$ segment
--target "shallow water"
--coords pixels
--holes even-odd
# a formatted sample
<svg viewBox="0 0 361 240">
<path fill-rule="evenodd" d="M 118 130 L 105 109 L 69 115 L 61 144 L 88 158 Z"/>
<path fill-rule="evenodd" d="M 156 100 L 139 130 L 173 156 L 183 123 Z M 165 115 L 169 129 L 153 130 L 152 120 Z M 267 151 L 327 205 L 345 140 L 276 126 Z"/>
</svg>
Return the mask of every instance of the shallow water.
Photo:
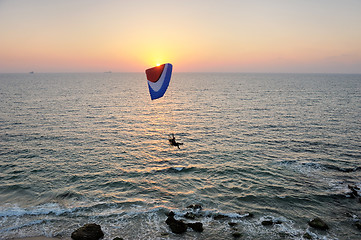
<svg viewBox="0 0 361 240">
<path fill-rule="evenodd" d="M 143 73 L 83 74 L 0 74 L 0 239 L 30 236 L 70 236 L 71 232 L 86 223 L 94 222 L 101 225 L 107 240 L 119 236 L 125 239 L 231 239 L 234 232 L 242 232 L 242 239 L 302 239 L 305 232 L 317 239 L 360 239 L 361 233 L 353 224 L 360 218 L 361 203 L 350 197 L 349 185 L 361 186 L 361 138 L 361 75 L 321 74 L 249 74 L 227 73 L 174 73 L 168 90 L 163 98 L 151 102 Z M 200 204 L 204 207 L 195 220 L 203 223 L 205 232 L 199 233 L 190 230 L 184 235 L 173 234 L 165 223 L 167 211 L 174 211 L 181 219 L 190 204 Z M 320 231 L 308 227 L 307 221 L 318 215 L 330 225 L 330 231 Z M 185 144 L 179 149 L 169 146 L 167 138 L 169 133 L 175 133 L 177 140 Z M 279 220 L 283 223 L 265 227 L 260 223 L 266 219 Z M 237 222 L 236 228 L 230 227 L 227 222 Z M 213 219 L 218 214 L 224 215 L 228 218 Z M 252 213 L 254 217 L 246 217 L 247 213 Z"/>
</svg>

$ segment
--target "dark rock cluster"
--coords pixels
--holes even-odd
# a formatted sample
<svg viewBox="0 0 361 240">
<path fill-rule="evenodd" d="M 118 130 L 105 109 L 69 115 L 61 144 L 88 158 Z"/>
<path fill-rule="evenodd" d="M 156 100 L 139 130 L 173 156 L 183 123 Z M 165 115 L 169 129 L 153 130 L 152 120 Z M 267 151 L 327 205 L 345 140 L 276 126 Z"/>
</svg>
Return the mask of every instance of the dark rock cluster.
<svg viewBox="0 0 361 240">
<path fill-rule="evenodd" d="M 168 217 L 166 221 L 166 223 L 170 228 L 173 233 L 180 234 L 186 232 L 188 227 L 192 228 L 194 231 L 198 232 L 202 232 L 203 230 L 203 225 L 201 222 L 191 223 L 185 223 L 181 220 L 178 220 L 174 218 L 175 214 L 171 211 L 168 215 Z"/>
<path fill-rule="evenodd" d="M 260 223 L 264 226 L 271 226 L 275 224 L 282 224 L 282 221 L 278 220 L 274 221 L 275 220 L 264 220 Z"/>
<path fill-rule="evenodd" d="M 170 212 L 166 221 L 166 223 L 170 228 L 173 233 L 179 234 L 183 233 L 187 231 L 187 226 L 184 222 L 180 220 L 177 220 L 173 217 L 175 216 L 174 212 Z"/>
<path fill-rule="evenodd" d="M 97 240 L 103 237 L 104 235 L 103 231 L 101 229 L 100 225 L 98 225 L 93 223 L 91 224 L 87 224 L 80 228 L 76 230 L 71 234 L 71 238 L 75 240 Z"/>
<path fill-rule="evenodd" d="M 205 214 L 202 210 L 202 206 L 198 204 L 192 205 L 186 207 L 190 210 L 183 215 L 177 217 L 183 219 L 175 219 L 175 213 L 172 211 L 166 215 L 169 217 L 165 220 L 170 229 L 173 233 L 180 234 L 186 232 L 188 228 L 192 229 L 196 232 L 204 232 L 203 224 L 200 222 L 193 222 L 187 223 L 184 221 L 190 220 L 194 220 L 201 217 L 210 217 L 218 221 L 222 221 L 232 219 L 227 215 L 219 213 L 214 214 Z M 236 227 L 237 223 L 233 222 L 228 222 L 228 224 L 231 228 L 232 232 L 232 236 L 236 239 L 241 237 L 242 235 Z M 247 217 L 245 218 L 253 217 L 253 213 L 241 214 L 240 212 L 240 217 Z"/>
<path fill-rule="evenodd" d="M 329 227 L 323 220 L 318 217 L 315 218 L 308 222 L 309 226 L 310 226 L 314 228 L 322 230 L 326 230 L 330 228 Z"/>
<path fill-rule="evenodd" d="M 194 223 L 189 223 L 186 225 L 194 230 L 194 231 L 199 232 L 203 232 L 203 224 L 200 222 L 196 222 Z"/>
</svg>

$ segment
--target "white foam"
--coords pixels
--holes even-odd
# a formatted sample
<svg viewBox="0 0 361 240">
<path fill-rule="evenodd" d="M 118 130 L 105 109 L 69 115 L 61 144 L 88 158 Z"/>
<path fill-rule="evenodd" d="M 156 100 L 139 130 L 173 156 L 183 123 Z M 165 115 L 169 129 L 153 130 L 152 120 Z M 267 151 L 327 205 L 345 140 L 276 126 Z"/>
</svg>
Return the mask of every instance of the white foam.
<svg viewBox="0 0 361 240">
<path fill-rule="evenodd" d="M 3 206 L 0 206 L 0 217 L 20 216 L 27 215 L 46 215 L 51 214 L 60 215 L 64 213 L 71 212 L 74 210 L 70 209 L 62 208 L 59 204 L 55 203 L 47 203 L 45 204 L 44 204 L 29 208 L 26 208 L 20 207 L 16 204 L 13 205 L 7 204 Z"/>
<path fill-rule="evenodd" d="M 172 168 L 178 171 L 182 171 L 185 167 L 174 167 Z"/>
</svg>

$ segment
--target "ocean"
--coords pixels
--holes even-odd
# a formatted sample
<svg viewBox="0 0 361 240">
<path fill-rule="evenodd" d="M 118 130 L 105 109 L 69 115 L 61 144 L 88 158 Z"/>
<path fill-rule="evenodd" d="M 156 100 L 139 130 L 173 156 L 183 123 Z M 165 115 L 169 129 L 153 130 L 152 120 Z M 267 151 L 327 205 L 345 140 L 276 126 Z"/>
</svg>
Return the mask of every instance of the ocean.
<svg viewBox="0 0 361 240">
<path fill-rule="evenodd" d="M 343 74 L 267 74 L 235 73 L 175 73 L 164 97 L 151 102 L 144 73 L 68 73 L 0 74 L 0 239 L 40 236 L 69 238 L 72 232 L 87 223 L 99 223 L 105 235 L 104 240 L 119 237 L 126 239 L 234 239 L 238 236 L 243 239 L 361 239 L 361 231 L 355 225 L 361 218 L 361 204 L 355 191 L 361 194 L 361 75 Z M 169 211 L 176 213 L 175 218 L 188 222 L 202 222 L 204 232 L 196 232 L 190 229 L 184 234 L 174 234 L 165 222 Z M 318 216 L 328 224 L 330 230 L 318 230 L 308 226 L 308 221 Z M 179 149 L 169 145 L 168 136 L 174 132 L 177 141 L 184 143 Z M 187 206 L 201 204 L 202 210 L 193 210 Z M 191 212 L 192 219 L 184 217 Z M 272 222 L 267 227 L 264 221 Z"/>
</svg>

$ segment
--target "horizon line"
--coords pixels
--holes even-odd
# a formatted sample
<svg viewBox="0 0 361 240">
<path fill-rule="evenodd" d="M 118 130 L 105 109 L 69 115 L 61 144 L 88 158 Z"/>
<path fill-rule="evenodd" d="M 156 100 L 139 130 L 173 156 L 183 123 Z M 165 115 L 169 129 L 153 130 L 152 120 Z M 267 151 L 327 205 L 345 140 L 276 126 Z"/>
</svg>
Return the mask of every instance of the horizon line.
<svg viewBox="0 0 361 240">
<path fill-rule="evenodd" d="M 222 73 L 227 74 L 231 73 L 236 74 L 333 74 L 338 75 L 336 74 L 355 75 L 361 75 L 361 72 L 265 72 L 258 72 L 226 71 L 221 71 L 217 72 L 213 71 L 175 71 L 172 73 L 211 73 L 218 74 Z M 45 71 L 35 72 L 36 71 L 24 72 L 1 72 L 0 70 L 0 74 L 87 74 L 91 73 L 96 74 L 109 74 L 130 73 L 143 73 L 146 71 L 114 71 L 116 72 L 110 71 L 68 71 L 58 71 L 53 71 L 55 72 L 49 71 L 50 72 Z"/>
</svg>

